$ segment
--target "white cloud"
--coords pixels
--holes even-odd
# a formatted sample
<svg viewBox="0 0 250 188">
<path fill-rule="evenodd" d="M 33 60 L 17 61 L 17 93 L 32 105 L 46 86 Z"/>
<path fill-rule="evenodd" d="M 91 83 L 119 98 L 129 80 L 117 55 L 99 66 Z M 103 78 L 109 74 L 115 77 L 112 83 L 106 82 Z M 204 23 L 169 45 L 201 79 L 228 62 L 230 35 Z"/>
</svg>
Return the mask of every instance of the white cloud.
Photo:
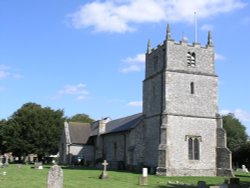
<svg viewBox="0 0 250 188">
<path fill-rule="evenodd" d="M 16 79 L 18 79 L 22 77 L 22 76 L 21 74 L 13 73 L 14 72 L 10 69 L 12 68 L 3 64 L 0 64 L 0 79 L 4 79 L 11 76 L 12 77 Z"/>
<path fill-rule="evenodd" d="M 0 70 L 0 79 L 3 79 L 9 76 L 11 74 L 9 72 L 4 70 Z"/>
<path fill-rule="evenodd" d="M 66 95 L 71 96 L 75 96 L 76 100 L 83 100 L 87 98 L 85 97 L 87 97 L 89 93 L 86 89 L 86 85 L 85 85 L 81 83 L 80 83 L 76 85 L 68 85 L 64 86 L 64 88 L 62 90 L 58 91 L 58 95 L 57 95 L 51 98 L 53 99 L 53 100 L 62 98 L 62 97 Z"/>
<path fill-rule="evenodd" d="M 242 21 L 242 23 L 246 25 L 250 25 L 250 17 L 245 17 Z"/>
<path fill-rule="evenodd" d="M 220 55 L 222 54 L 215 53 L 215 60 L 220 61 L 227 59 L 224 57 L 226 56 Z"/>
<path fill-rule="evenodd" d="M 240 0 L 170 0 L 104 0 L 102 1 L 96 0 L 91 2 L 83 4 L 79 9 L 79 10 L 69 16 L 75 28 L 93 28 L 97 32 L 115 32 L 120 33 L 134 31 L 136 26 L 141 23 L 158 23 L 163 21 L 172 22 L 193 22 L 193 15 L 195 10 L 200 20 L 223 13 L 231 12 L 233 10 L 242 8 L 247 5 Z"/>
<path fill-rule="evenodd" d="M 234 113 L 236 117 L 243 121 L 245 121 L 250 122 L 250 113 L 245 111 L 241 109 L 236 109 Z"/>
<path fill-rule="evenodd" d="M 225 115 L 230 114 L 228 113 L 232 113 L 236 116 L 235 117 L 242 121 L 249 122 L 250 122 L 250 112 L 245 111 L 239 108 L 237 109 L 236 109 L 232 111 L 225 109 L 220 111 L 220 114 Z"/>
<path fill-rule="evenodd" d="M 214 26 L 209 24 L 205 24 L 201 26 L 201 29 L 207 31 L 212 31 L 214 27 Z"/>
<path fill-rule="evenodd" d="M 1 64 L 0 64 L 0 79 L 3 79 L 9 76 L 10 74 L 9 70 L 11 68 L 5 65 Z"/>
<path fill-rule="evenodd" d="M 224 109 L 220 111 L 221 116 L 222 115 L 226 115 L 233 112 L 229 111 L 231 110 Z"/>
<path fill-rule="evenodd" d="M 124 73 L 133 72 L 138 72 L 144 69 L 145 65 L 145 54 L 137 54 L 137 55 L 133 57 L 129 57 L 125 59 L 122 60 L 123 64 L 123 67 L 119 70 L 122 70 L 120 71 Z"/>
<path fill-rule="evenodd" d="M 142 101 L 133 101 L 131 102 L 130 102 L 126 105 L 133 107 L 142 107 Z"/>
</svg>

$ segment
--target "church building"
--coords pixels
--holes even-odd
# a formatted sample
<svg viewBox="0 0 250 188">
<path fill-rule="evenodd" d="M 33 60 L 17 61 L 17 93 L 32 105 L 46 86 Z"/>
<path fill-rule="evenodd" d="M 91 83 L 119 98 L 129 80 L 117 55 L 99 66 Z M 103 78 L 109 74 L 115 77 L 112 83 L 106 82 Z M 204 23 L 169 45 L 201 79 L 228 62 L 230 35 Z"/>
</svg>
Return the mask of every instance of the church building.
<svg viewBox="0 0 250 188">
<path fill-rule="evenodd" d="M 167 176 L 225 176 L 232 175 L 231 157 L 231 153 L 226 145 L 226 134 L 223 128 L 222 119 L 218 113 L 218 77 L 215 71 L 214 58 L 215 54 L 212 39 L 211 32 L 208 33 L 208 39 L 207 44 L 203 46 L 198 43 L 189 44 L 185 38 L 178 42 L 174 41 L 171 37 L 171 32 L 168 24 L 165 40 L 155 48 L 151 48 L 150 40 L 148 43 L 146 55 L 146 59 L 145 78 L 143 82 L 143 112 L 141 113 L 115 120 L 111 120 L 107 118 L 95 122 L 90 125 L 91 129 L 87 144 L 90 150 L 84 152 L 92 152 L 93 162 L 97 162 L 106 159 L 110 165 L 110 168 L 119 169 L 124 169 L 139 170 L 143 167 L 148 167 L 152 173 Z"/>
</svg>

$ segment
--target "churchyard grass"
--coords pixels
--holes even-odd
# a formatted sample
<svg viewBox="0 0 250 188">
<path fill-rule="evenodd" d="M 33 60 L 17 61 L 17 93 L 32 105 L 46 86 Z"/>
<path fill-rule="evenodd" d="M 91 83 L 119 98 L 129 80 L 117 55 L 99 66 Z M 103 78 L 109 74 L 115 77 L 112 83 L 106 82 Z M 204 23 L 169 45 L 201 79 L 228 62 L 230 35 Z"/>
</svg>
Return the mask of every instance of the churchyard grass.
<svg viewBox="0 0 250 188">
<path fill-rule="evenodd" d="M 197 181 L 206 181 L 206 185 L 212 185 L 219 184 L 223 182 L 225 178 L 223 177 L 163 177 L 152 175 L 150 175 L 148 180 L 149 184 L 148 186 L 138 186 L 138 178 L 140 174 L 130 173 L 126 172 L 108 171 L 109 179 L 101 180 L 98 178 L 101 173 L 101 170 L 88 169 L 76 168 L 71 168 L 63 167 L 64 179 L 64 188 L 129 188 L 149 187 L 154 188 L 178 188 L 182 186 L 175 184 L 183 184 L 194 185 L 192 186 L 185 186 L 191 188 L 197 187 Z M 23 165 L 19 168 L 13 164 L 8 166 L 10 167 L 0 169 L 0 173 L 4 172 L 8 173 L 4 176 L 0 174 L 0 188 L 46 188 L 47 182 L 47 176 L 50 166 L 44 166 L 43 170 L 32 169 L 33 165 Z M 240 179 L 242 183 L 243 182 L 250 184 L 250 174 L 241 173 L 237 173 L 237 175 Z"/>
</svg>

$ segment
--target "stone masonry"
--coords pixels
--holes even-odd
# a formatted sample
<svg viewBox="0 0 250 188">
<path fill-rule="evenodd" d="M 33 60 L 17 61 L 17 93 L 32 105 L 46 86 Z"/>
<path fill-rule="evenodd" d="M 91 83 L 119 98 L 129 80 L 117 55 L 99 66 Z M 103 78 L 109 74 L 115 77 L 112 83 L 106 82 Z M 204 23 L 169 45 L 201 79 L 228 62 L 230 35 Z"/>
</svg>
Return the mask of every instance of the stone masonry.
<svg viewBox="0 0 250 188">
<path fill-rule="evenodd" d="M 145 117 L 146 136 L 145 157 L 145 164 L 156 169 L 156 173 L 160 175 L 180 176 L 187 175 L 202 175 L 206 176 L 225 175 L 231 175 L 231 152 L 226 148 L 225 139 L 225 133 L 222 127 L 219 123 L 218 110 L 218 78 L 215 72 L 214 65 L 214 52 L 211 35 L 209 31 L 208 43 L 204 47 L 197 43 L 190 45 L 184 40 L 177 43 L 171 37 L 170 27 L 168 26 L 167 31 L 166 40 L 156 48 L 152 49 L 149 41 L 146 56 L 146 76 L 143 87 L 143 113 Z"/>
</svg>

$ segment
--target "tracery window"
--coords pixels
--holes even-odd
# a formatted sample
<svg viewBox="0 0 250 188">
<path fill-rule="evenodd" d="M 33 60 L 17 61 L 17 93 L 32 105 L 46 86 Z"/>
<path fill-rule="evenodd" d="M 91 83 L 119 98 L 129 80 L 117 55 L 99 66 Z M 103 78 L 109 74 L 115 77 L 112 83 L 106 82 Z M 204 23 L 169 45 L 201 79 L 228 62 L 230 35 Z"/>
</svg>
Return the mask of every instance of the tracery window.
<svg viewBox="0 0 250 188">
<path fill-rule="evenodd" d="M 197 136 L 187 136 L 188 144 L 188 156 L 189 160 L 199 160 L 200 158 L 200 147 L 201 137 Z"/>
</svg>

